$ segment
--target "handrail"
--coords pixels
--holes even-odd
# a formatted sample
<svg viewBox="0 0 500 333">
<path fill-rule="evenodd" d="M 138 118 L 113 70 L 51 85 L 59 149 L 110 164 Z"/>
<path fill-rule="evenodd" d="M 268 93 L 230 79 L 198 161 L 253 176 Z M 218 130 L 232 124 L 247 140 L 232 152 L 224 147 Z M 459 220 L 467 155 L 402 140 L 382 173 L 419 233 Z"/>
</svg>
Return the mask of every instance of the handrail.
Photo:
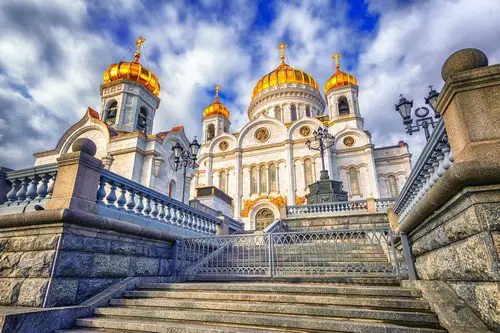
<svg viewBox="0 0 500 333">
<path fill-rule="evenodd" d="M 442 117 L 438 122 L 435 128 L 425 146 L 410 175 L 394 205 L 394 212 L 399 215 L 400 224 L 409 212 L 436 182 L 452 164 L 454 159 L 444 125 Z"/>
<path fill-rule="evenodd" d="M 303 205 L 287 206 L 286 209 L 287 217 L 294 216 L 308 215 L 310 214 L 315 215 L 325 213 L 353 212 L 368 212 L 367 200 L 357 200 L 355 201 L 343 201 L 331 202 L 312 204 Z"/>
<path fill-rule="evenodd" d="M 280 219 L 276 219 L 273 223 L 269 224 L 263 231 L 263 233 L 267 233 L 284 232 L 289 230 L 288 226 L 284 221 Z"/>
</svg>

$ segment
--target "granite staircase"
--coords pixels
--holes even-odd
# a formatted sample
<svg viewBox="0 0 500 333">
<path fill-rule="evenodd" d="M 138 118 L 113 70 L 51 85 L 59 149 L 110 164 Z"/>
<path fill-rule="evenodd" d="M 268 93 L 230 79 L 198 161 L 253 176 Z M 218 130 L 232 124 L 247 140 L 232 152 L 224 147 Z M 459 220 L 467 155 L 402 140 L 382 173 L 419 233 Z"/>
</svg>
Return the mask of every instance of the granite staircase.
<svg viewBox="0 0 500 333">
<path fill-rule="evenodd" d="M 388 278 L 387 283 L 381 285 L 305 282 L 300 283 L 259 281 L 249 282 L 215 283 L 147 283 L 138 285 L 136 290 L 125 292 L 121 298 L 110 300 L 109 306 L 95 309 L 92 317 L 78 319 L 74 328 L 63 332 L 81 333 L 102 332 L 353 332 L 386 333 L 434 333 L 445 332 L 439 325 L 436 315 L 430 311 L 428 303 L 422 299 L 419 291 L 400 287 L 395 280 Z"/>
</svg>

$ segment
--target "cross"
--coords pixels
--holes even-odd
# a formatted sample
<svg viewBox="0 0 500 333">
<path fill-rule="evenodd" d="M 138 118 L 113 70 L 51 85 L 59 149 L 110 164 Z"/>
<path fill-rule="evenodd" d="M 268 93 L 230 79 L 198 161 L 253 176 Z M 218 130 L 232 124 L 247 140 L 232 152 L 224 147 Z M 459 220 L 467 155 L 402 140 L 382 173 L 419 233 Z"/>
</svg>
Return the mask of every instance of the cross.
<svg viewBox="0 0 500 333">
<path fill-rule="evenodd" d="M 142 36 L 139 36 L 135 42 L 136 47 L 136 51 L 134 55 L 134 61 L 137 63 L 140 57 L 140 50 L 143 43 L 145 42 L 146 38 Z"/>
<path fill-rule="evenodd" d="M 340 67 L 339 60 L 340 56 L 339 53 L 336 52 L 332 57 L 332 60 L 333 58 L 335 62 L 335 66 L 338 70 Z"/>
<path fill-rule="evenodd" d="M 280 42 L 278 46 L 279 51 L 280 49 L 280 55 L 282 65 L 285 61 L 285 50 L 287 46 L 288 45 L 283 42 Z"/>
<path fill-rule="evenodd" d="M 216 91 L 215 97 L 217 101 L 219 98 L 219 90 L 223 87 L 219 84 L 216 84 L 214 88 L 215 88 L 215 93 Z"/>
</svg>

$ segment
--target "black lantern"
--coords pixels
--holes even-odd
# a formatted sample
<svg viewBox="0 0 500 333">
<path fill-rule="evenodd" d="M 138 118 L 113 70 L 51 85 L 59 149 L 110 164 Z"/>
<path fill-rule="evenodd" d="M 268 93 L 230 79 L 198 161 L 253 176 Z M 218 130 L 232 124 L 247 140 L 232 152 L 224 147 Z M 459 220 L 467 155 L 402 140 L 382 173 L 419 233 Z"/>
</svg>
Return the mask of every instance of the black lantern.
<svg viewBox="0 0 500 333">
<path fill-rule="evenodd" d="M 191 142 L 190 146 L 191 154 L 192 158 L 196 159 L 196 157 L 200 148 L 200 144 L 197 142 L 196 138 L 196 136 L 192 142 Z"/>
<path fill-rule="evenodd" d="M 438 118 L 440 117 L 440 114 L 437 112 L 436 107 L 437 102 L 439 94 L 438 92 L 433 89 L 432 85 L 429 86 L 429 91 L 428 95 L 425 99 L 425 103 L 431 107 L 435 114 L 435 117 Z"/>
<path fill-rule="evenodd" d="M 399 113 L 403 120 L 404 125 L 405 124 L 409 121 L 411 124 L 411 110 L 413 106 L 413 101 L 408 101 L 401 93 L 399 102 L 395 105 L 396 109 Z"/>
</svg>

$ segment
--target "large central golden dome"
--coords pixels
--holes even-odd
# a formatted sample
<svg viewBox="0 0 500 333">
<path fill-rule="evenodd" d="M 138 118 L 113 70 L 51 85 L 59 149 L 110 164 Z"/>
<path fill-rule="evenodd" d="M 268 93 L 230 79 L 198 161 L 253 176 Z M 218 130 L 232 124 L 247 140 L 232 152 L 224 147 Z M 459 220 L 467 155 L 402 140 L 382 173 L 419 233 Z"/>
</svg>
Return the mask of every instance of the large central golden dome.
<svg viewBox="0 0 500 333">
<path fill-rule="evenodd" d="M 299 69 L 294 68 L 289 65 L 285 63 L 285 52 L 286 44 L 280 42 L 279 48 L 281 52 L 281 62 L 279 66 L 271 72 L 265 75 L 258 81 L 253 90 L 252 99 L 262 91 L 270 87 L 271 87 L 287 83 L 297 83 L 306 85 L 318 90 L 318 85 L 316 81 L 312 76 L 305 72 Z"/>
<path fill-rule="evenodd" d="M 139 82 L 155 95 L 158 96 L 160 92 L 160 85 L 157 76 L 150 70 L 143 66 L 139 63 L 140 53 L 140 48 L 146 39 L 141 36 L 137 39 L 136 44 L 137 48 L 132 62 L 122 62 L 111 64 L 106 70 L 103 75 L 104 84 L 122 79 L 126 79 Z"/>
</svg>

